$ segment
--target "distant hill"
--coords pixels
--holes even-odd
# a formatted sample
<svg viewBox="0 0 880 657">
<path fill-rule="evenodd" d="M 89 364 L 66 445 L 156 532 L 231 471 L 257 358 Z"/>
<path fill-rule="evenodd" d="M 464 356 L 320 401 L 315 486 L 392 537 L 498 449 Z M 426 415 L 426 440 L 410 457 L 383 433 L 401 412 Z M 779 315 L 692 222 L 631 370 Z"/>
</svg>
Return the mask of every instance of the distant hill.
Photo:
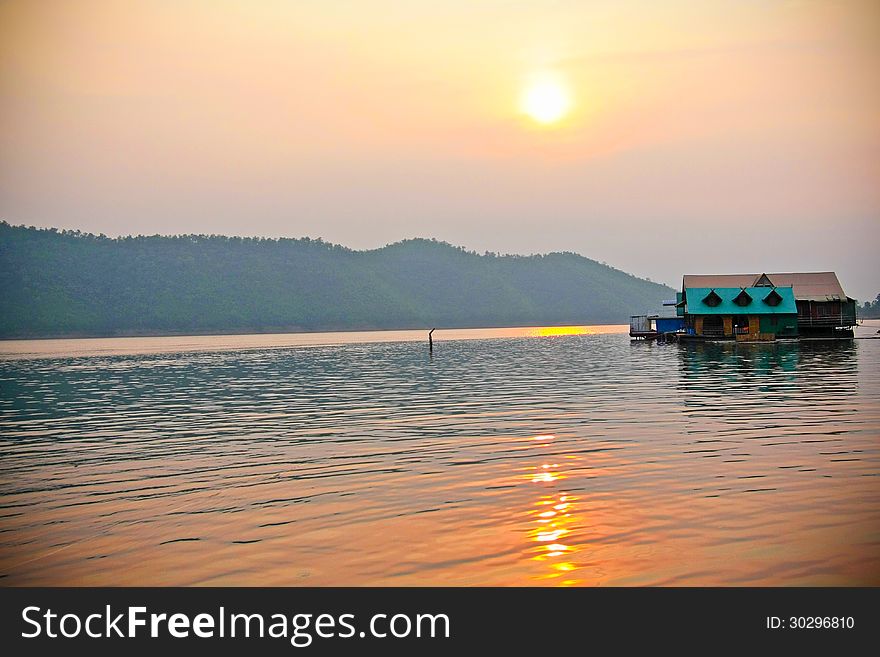
<svg viewBox="0 0 880 657">
<path fill-rule="evenodd" d="M 195 235 L 110 238 L 72 231 L 18 227 L 0 221 L 0 337 L 361 329 L 621 323 L 631 314 L 659 307 L 659 300 L 675 295 L 669 287 L 641 279 L 573 253 L 522 256 L 479 254 L 435 240 L 411 239 L 371 251 L 358 251 L 312 239 L 270 239 Z"/>
</svg>

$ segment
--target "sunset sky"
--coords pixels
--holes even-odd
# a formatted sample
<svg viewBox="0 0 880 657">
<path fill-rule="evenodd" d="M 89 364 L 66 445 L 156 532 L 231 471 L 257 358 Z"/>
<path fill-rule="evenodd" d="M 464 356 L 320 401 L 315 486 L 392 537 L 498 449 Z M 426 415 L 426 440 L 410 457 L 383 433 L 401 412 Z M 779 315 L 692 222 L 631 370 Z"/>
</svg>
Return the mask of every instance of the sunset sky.
<svg viewBox="0 0 880 657">
<path fill-rule="evenodd" d="M 0 218 L 9 222 L 119 234 L 190 232 L 299 237 L 307 235 L 363 249 L 414 236 L 434 237 L 481 251 L 527 253 L 569 249 L 636 274 L 677 286 L 682 273 L 836 269 L 849 294 L 863 300 L 880 293 L 880 3 L 875 0 L 592 0 L 531 2 L 512 0 L 238 0 L 68 1 L 0 0 Z"/>
</svg>

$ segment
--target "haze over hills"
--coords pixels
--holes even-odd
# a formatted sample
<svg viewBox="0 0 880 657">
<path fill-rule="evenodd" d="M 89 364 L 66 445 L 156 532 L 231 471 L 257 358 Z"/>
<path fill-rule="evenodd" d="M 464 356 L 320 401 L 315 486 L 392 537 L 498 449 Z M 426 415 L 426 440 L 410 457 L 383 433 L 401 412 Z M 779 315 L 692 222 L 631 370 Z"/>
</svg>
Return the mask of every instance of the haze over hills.
<svg viewBox="0 0 880 657">
<path fill-rule="evenodd" d="M 675 295 L 669 287 L 638 278 L 572 252 L 530 256 L 479 254 L 435 240 L 410 239 L 373 250 L 359 251 L 313 239 L 272 239 L 195 235 L 110 238 L 72 231 L 15 226 L 0 221 L 0 336 L 7 337 L 364 329 L 623 323 L 629 314 L 658 308 L 660 300 Z"/>
</svg>

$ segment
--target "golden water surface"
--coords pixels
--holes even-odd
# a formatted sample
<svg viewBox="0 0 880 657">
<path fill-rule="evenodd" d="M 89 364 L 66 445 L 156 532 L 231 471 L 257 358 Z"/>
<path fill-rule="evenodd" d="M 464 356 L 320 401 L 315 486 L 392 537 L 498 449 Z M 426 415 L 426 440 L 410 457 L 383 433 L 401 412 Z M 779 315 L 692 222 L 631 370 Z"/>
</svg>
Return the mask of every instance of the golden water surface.
<svg viewBox="0 0 880 657">
<path fill-rule="evenodd" d="M 549 327 L 437 331 L 431 356 L 424 331 L 359 333 L 10 341 L 0 345 L 0 585 L 880 585 L 880 340 L 683 345 L 630 342 L 625 327 Z M 866 337 L 879 328 L 867 325 L 857 330 Z"/>
</svg>

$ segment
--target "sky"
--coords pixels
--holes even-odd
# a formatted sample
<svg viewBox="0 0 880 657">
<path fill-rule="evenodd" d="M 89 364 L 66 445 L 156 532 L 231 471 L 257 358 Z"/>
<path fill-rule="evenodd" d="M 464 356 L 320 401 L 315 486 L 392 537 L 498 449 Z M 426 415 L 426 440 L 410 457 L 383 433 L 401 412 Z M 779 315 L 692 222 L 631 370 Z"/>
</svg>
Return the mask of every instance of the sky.
<svg viewBox="0 0 880 657">
<path fill-rule="evenodd" d="M 523 253 L 571 250 L 643 277 L 677 286 L 683 273 L 836 270 L 849 295 L 864 300 L 880 293 L 880 1 L 863 0 L 588 0 L 538 2 L 514 0 L 149 0 L 0 0 L 0 218 L 10 223 L 74 229 L 111 235 L 202 233 L 321 238 L 355 248 L 373 248 L 409 237 L 433 237 L 482 252 Z M 529 113 L 529 93 L 552 106 L 548 123 Z"/>
</svg>

